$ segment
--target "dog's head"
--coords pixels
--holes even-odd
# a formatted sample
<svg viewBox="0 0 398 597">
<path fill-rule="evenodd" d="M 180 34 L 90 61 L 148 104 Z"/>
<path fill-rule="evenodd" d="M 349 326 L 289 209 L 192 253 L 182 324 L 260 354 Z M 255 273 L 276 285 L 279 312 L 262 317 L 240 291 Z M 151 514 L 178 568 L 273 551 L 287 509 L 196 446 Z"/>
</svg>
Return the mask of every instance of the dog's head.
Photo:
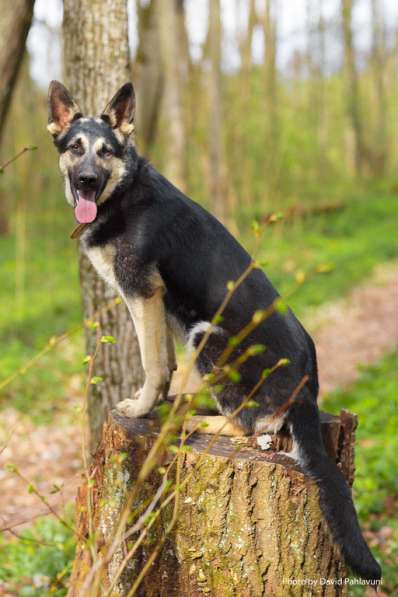
<svg viewBox="0 0 398 597">
<path fill-rule="evenodd" d="M 49 118 L 48 129 L 60 154 L 60 168 L 65 180 L 65 193 L 67 201 L 75 208 L 76 219 L 83 224 L 95 220 L 97 213 L 97 206 L 104 202 L 122 182 L 126 170 L 124 158 L 126 149 L 129 144 L 129 136 L 134 130 L 135 97 L 133 87 L 129 82 L 121 87 L 100 116 L 85 118 L 73 98 L 61 83 L 52 81 L 49 90 Z"/>
</svg>

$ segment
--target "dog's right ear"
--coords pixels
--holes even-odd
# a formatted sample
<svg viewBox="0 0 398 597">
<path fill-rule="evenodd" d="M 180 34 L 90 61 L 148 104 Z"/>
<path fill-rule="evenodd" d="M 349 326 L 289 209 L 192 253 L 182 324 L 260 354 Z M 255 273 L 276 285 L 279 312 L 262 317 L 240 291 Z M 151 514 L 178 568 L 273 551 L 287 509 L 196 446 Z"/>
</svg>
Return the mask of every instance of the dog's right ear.
<svg viewBox="0 0 398 597">
<path fill-rule="evenodd" d="M 65 87 L 59 81 L 51 81 L 48 94 L 48 101 L 49 115 L 47 128 L 51 135 L 55 138 L 68 129 L 73 121 L 82 116 L 82 115 L 76 103 Z"/>
</svg>

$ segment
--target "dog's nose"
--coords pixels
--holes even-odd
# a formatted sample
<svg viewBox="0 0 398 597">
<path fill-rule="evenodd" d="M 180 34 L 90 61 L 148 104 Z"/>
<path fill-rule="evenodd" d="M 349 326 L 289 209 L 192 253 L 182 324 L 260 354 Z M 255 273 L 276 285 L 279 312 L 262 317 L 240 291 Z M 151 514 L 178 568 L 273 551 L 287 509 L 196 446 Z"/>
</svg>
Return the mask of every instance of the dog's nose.
<svg viewBox="0 0 398 597">
<path fill-rule="evenodd" d="M 90 185 L 94 185 L 97 181 L 97 177 L 95 174 L 87 173 L 83 173 L 79 175 L 79 182 L 81 185 L 85 185 L 89 186 Z"/>
</svg>

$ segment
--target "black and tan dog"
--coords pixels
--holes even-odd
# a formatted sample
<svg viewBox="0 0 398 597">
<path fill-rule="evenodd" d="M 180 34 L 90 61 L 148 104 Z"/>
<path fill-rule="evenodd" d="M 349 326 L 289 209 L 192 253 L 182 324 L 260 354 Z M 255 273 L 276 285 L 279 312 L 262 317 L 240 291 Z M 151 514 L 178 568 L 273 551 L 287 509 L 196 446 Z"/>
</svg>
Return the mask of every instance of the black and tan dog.
<svg viewBox="0 0 398 597">
<path fill-rule="evenodd" d="M 272 305 L 278 294 L 262 271 L 255 267 L 233 294 L 222 315 L 222 321 L 209 329 L 210 323 L 225 297 L 228 282 L 239 278 L 250 267 L 251 257 L 217 220 L 178 190 L 137 153 L 129 137 L 133 130 L 135 100 L 132 84 L 126 84 L 120 89 L 100 116 L 84 118 L 72 97 L 60 83 L 52 82 L 49 92 L 49 129 L 60 155 L 60 167 L 65 179 L 66 198 L 75 210 L 76 219 L 85 227 L 81 237 L 82 246 L 98 273 L 121 294 L 132 316 L 136 328 L 146 379 L 136 399 L 126 399 L 118 405 L 118 410 L 129 418 L 146 416 L 167 390 L 175 364 L 172 330 L 180 335 L 186 344 L 196 347 L 207 331 L 209 337 L 197 363 L 201 374 L 209 373 L 228 344 L 252 319 L 254 314 Z M 292 434 L 295 448 L 293 453 L 306 473 L 318 484 L 322 509 L 335 539 L 340 546 L 348 565 L 365 579 L 378 580 L 381 574 L 380 567 L 371 554 L 360 532 L 350 490 L 335 463 L 327 456 L 321 435 L 317 404 L 318 382 L 315 350 L 312 340 L 290 310 L 283 314 L 275 311 L 255 328 L 234 350 L 230 358 L 235 360 L 253 345 L 265 345 L 265 350 L 242 363 L 239 369 L 240 380 L 223 384 L 223 390 L 215 396 L 220 413 L 229 416 L 253 390 L 265 369 L 272 369 L 280 359 L 288 359 L 288 366 L 276 369 L 259 388 L 255 396 L 257 407 L 242 409 L 235 421 L 246 434 L 275 431 L 286 425 Z M 289 399 L 305 378 L 309 380 L 290 403 Z"/>
</svg>

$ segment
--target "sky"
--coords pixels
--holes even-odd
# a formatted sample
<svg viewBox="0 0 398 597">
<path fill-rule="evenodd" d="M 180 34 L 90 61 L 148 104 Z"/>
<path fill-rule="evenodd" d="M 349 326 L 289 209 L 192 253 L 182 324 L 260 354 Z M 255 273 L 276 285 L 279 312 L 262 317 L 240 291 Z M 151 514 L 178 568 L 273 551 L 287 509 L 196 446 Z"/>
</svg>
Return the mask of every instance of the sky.
<svg viewBox="0 0 398 597">
<path fill-rule="evenodd" d="M 31 57 L 31 67 L 32 77 L 44 88 L 52 78 L 61 78 L 61 52 L 60 37 L 58 33 L 62 20 L 62 0 L 36 0 L 35 9 L 35 18 L 28 39 L 28 47 Z M 281 70 L 286 69 L 293 54 L 297 49 L 304 50 L 307 44 L 305 29 L 307 0 L 277 0 L 278 46 L 278 65 Z M 239 55 L 237 45 L 237 35 L 246 22 L 248 0 L 221 0 L 224 32 L 223 53 L 224 68 L 231 70 L 239 66 Z M 201 48 L 207 30 L 207 0 L 186 0 L 187 25 L 191 42 L 191 53 L 194 58 L 200 58 Z M 331 27 L 327 36 L 327 58 L 331 69 L 339 65 L 341 58 L 341 45 L 337 34 L 339 6 L 340 0 L 322 0 L 324 18 L 336 23 L 335 28 Z M 354 14 L 355 43 L 360 55 L 368 50 L 370 42 L 370 0 L 356 0 Z M 379 0 L 384 10 L 387 35 L 392 35 L 398 27 L 398 0 Z M 130 26 L 130 39 L 133 53 L 135 48 L 136 32 L 136 23 L 134 7 L 134 0 L 129 0 Z M 253 58 L 256 63 L 262 61 L 263 41 L 259 31 L 254 35 L 253 48 Z M 316 0 L 311 1 L 314 21 L 316 21 L 320 3 Z M 265 0 L 257 0 L 259 9 Z"/>
</svg>

